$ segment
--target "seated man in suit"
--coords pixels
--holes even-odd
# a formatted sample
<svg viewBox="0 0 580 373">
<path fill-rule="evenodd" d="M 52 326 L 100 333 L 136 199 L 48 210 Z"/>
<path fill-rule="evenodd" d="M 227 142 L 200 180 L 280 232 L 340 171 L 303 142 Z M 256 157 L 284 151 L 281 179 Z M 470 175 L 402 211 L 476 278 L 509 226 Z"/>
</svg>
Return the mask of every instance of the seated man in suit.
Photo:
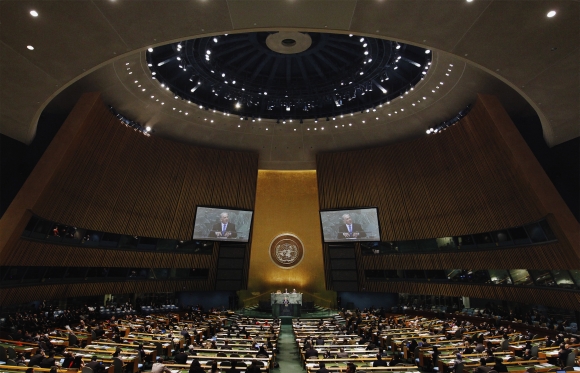
<svg viewBox="0 0 580 373">
<path fill-rule="evenodd" d="M 319 371 L 318 369 L 317 373 L 328 373 L 330 372 L 326 367 L 324 362 L 320 362 L 319 365 Z"/>
<path fill-rule="evenodd" d="M 319 354 L 317 350 L 312 346 L 307 350 L 306 350 L 305 354 L 305 358 L 307 359 L 311 357 L 318 358 L 318 354 Z"/>
<path fill-rule="evenodd" d="M 105 368 L 103 364 L 102 363 L 97 361 L 97 356 L 93 356 L 91 359 L 91 362 L 87 363 L 85 366 L 90 368 L 92 369 L 94 373 L 103 373 L 105 372 Z"/>
<path fill-rule="evenodd" d="M 387 362 L 384 360 L 382 360 L 382 358 L 380 354 L 376 354 L 377 360 L 373 362 L 373 367 L 382 367 L 387 366 Z"/>
<path fill-rule="evenodd" d="M 184 352 L 184 349 L 181 349 L 174 357 L 175 363 L 178 364 L 187 364 L 188 354 Z"/>
<path fill-rule="evenodd" d="M 153 364 L 151 371 L 151 373 L 171 373 L 171 369 L 167 368 L 165 364 L 163 364 L 164 360 L 161 358 L 159 358 L 156 363 Z"/>
<path fill-rule="evenodd" d="M 342 217 L 343 223 L 339 226 L 337 238 L 339 239 L 354 238 L 361 238 L 366 237 L 366 234 L 362 228 L 361 224 L 353 223 L 351 218 L 349 214 L 343 214 Z"/>
<path fill-rule="evenodd" d="M 38 366 L 45 357 L 44 351 L 40 349 L 39 349 L 37 353 L 30 358 L 28 365 L 28 367 Z"/>
<path fill-rule="evenodd" d="M 488 373 L 491 369 L 490 367 L 486 366 L 486 360 L 485 358 L 481 358 L 480 361 L 480 366 L 474 369 L 474 373 Z"/>
<path fill-rule="evenodd" d="M 53 350 L 49 351 L 49 357 L 45 357 L 40 363 L 39 366 L 42 368 L 50 368 L 56 365 L 55 362 L 55 352 L 56 351 Z"/>
<path fill-rule="evenodd" d="M 497 358 L 496 362 L 493 368 L 493 370 L 497 371 L 499 373 L 505 372 L 504 373 L 508 372 L 508 369 L 506 365 L 504 364 L 503 363 L 503 359 L 499 358 Z"/>
<path fill-rule="evenodd" d="M 337 352 L 337 357 L 340 358 L 346 358 L 348 357 L 348 353 L 344 351 L 346 350 L 345 349 L 341 347 L 338 353 Z"/>
<path fill-rule="evenodd" d="M 226 212 L 222 212 L 220 215 L 220 223 L 216 223 L 212 228 L 209 234 L 209 238 L 210 237 L 237 238 L 236 228 L 234 223 L 229 223 L 229 214 Z"/>
</svg>

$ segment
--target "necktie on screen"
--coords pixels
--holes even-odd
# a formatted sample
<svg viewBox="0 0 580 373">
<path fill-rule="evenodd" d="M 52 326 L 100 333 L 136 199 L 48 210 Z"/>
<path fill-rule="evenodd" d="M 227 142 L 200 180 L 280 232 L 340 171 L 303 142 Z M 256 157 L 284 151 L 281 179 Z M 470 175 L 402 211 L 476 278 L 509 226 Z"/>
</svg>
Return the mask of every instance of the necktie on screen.
<svg viewBox="0 0 580 373">
<path fill-rule="evenodd" d="M 348 225 L 348 229 L 349 233 L 352 233 L 352 225 Z"/>
<path fill-rule="evenodd" d="M 226 224 L 222 224 L 222 235 L 224 235 L 226 230 Z"/>
</svg>

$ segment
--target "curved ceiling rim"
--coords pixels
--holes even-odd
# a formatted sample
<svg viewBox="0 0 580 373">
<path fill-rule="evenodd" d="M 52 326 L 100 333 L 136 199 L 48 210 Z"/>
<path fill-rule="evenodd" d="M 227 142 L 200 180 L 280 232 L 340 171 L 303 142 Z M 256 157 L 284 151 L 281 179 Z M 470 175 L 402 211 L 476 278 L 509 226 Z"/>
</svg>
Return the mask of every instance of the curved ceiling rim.
<svg viewBox="0 0 580 373">
<path fill-rule="evenodd" d="M 419 97 L 423 96 L 422 90 L 433 80 L 438 81 L 437 73 L 443 73 L 442 69 L 447 69 L 447 66 L 442 67 L 440 59 L 445 58 L 450 60 L 455 64 L 461 65 L 461 73 L 455 82 L 451 84 L 451 89 L 443 95 L 431 100 L 426 108 L 420 109 L 388 119 L 388 123 L 396 123 L 416 114 L 423 112 L 447 97 L 454 88 L 459 84 L 467 66 L 465 62 L 456 60 L 451 54 L 442 54 L 434 50 L 431 59 L 430 63 L 433 63 L 430 68 L 431 73 L 428 74 L 422 79 L 412 88 Z M 128 95 L 132 95 L 137 100 L 147 107 L 149 100 L 143 100 L 137 96 L 139 89 L 133 89 L 134 86 L 124 83 L 122 78 L 120 72 L 124 72 L 126 65 L 120 64 L 117 70 L 116 61 L 112 65 L 119 83 L 126 91 Z M 127 57 L 135 59 L 143 74 L 148 78 L 149 69 L 146 58 L 146 49 L 137 55 Z M 371 113 L 366 110 L 363 112 L 354 112 L 350 115 L 362 120 L 370 120 L 378 114 Z M 165 89 L 160 89 L 156 81 L 150 79 L 148 83 L 152 84 L 158 90 L 156 94 L 165 94 L 168 101 L 172 101 L 174 94 L 172 93 L 167 94 Z M 395 108 L 399 102 L 397 99 L 402 96 L 399 96 L 394 99 L 377 106 L 377 111 L 386 111 L 389 104 L 393 102 Z M 190 124 L 214 129 L 216 128 L 203 122 L 193 122 L 194 114 L 189 119 Z M 168 111 L 161 114 L 180 120 L 184 119 L 172 111 Z M 268 118 L 262 118 L 262 123 L 276 123 L 276 119 Z M 194 106 L 192 110 L 206 111 L 205 107 L 201 109 Z M 458 111 L 465 108 L 463 106 L 454 108 Z M 383 126 L 384 121 L 374 126 Z M 431 126 L 435 124 L 425 123 L 426 126 Z M 129 80 L 138 79 L 139 75 Z M 181 99 L 182 102 L 190 102 L 184 99 Z M 221 110 L 216 113 L 223 114 Z M 151 124 L 148 122 L 143 122 L 147 125 Z M 192 101 L 191 104 L 198 105 Z M 239 116 L 235 115 L 232 117 L 236 118 Z M 222 131 L 228 131 L 226 128 Z"/>
<path fill-rule="evenodd" d="M 544 139 L 549 147 L 555 146 L 553 132 L 550 120 L 532 98 L 525 93 L 520 87 L 503 76 L 488 68 L 469 59 L 441 49 L 435 48 L 426 44 L 418 43 L 407 39 L 399 38 L 392 38 L 387 35 L 364 32 L 358 32 L 354 30 L 306 28 L 294 27 L 271 27 L 266 28 L 251 28 L 217 31 L 216 32 L 195 34 L 161 41 L 117 55 L 100 63 L 78 75 L 61 86 L 48 97 L 45 101 L 40 104 L 39 108 L 35 113 L 31 121 L 28 143 L 29 144 L 35 136 L 40 116 L 48 104 L 59 94 L 74 83 L 93 72 L 107 65 L 137 53 L 141 53 L 149 48 L 154 48 L 160 46 L 185 40 L 229 34 L 239 34 L 253 32 L 274 32 L 279 31 L 316 32 L 324 33 L 351 34 L 363 37 L 368 37 L 380 39 L 390 40 L 416 46 L 438 52 L 447 54 L 477 68 L 498 79 L 507 85 L 519 94 L 533 109 L 540 118 Z"/>
</svg>

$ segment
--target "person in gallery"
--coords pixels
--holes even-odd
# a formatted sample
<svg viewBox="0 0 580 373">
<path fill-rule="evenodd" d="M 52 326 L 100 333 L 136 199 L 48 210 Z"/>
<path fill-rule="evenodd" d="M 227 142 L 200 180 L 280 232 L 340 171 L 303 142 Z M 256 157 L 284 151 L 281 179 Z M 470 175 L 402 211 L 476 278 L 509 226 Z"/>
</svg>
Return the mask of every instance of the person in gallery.
<svg viewBox="0 0 580 373">
<path fill-rule="evenodd" d="M 209 237 L 232 238 L 236 238 L 237 234 L 235 224 L 229 222 L 229 214 L 226 212 L 222 212 L 220 215 L 220 222 L 215 224 L 210 232 Z"/>
<path fill-rule="evenodd" d="M 343 224 L 339 225 L 338 233 L 337 238 L 340 239 L 357 238 L 361 238 L 366 237 L 366 234 L 362 228 L 361 224 L 353 223 L 352 219 L 349 214 L 343 214 L 342 216 Z"/>
</svg>

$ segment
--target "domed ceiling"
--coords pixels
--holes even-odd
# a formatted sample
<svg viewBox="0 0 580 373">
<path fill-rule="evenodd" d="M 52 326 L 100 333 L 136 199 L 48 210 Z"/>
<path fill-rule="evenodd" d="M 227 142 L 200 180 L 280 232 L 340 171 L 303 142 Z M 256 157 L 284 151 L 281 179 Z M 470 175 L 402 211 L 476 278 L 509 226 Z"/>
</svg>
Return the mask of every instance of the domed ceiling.
<svg viewBox="0 0 580 373">
<path fill-rule="evenodd" d="M 299 119 L 315 119 L 360 112 L 370 109 L 396 98 L 412 88 L 427 74 L 431 58 L 430 50 L 388 40 L 340 34 L 283 31 L 245 33 L 193 39 L 148 49 L 147 60 L 152 78 L 158 80 L 161 86 L 180 98 L 219 112 L 240 116 L 245 119 L 266 118 L 280 120 Z"/>
</svg>

